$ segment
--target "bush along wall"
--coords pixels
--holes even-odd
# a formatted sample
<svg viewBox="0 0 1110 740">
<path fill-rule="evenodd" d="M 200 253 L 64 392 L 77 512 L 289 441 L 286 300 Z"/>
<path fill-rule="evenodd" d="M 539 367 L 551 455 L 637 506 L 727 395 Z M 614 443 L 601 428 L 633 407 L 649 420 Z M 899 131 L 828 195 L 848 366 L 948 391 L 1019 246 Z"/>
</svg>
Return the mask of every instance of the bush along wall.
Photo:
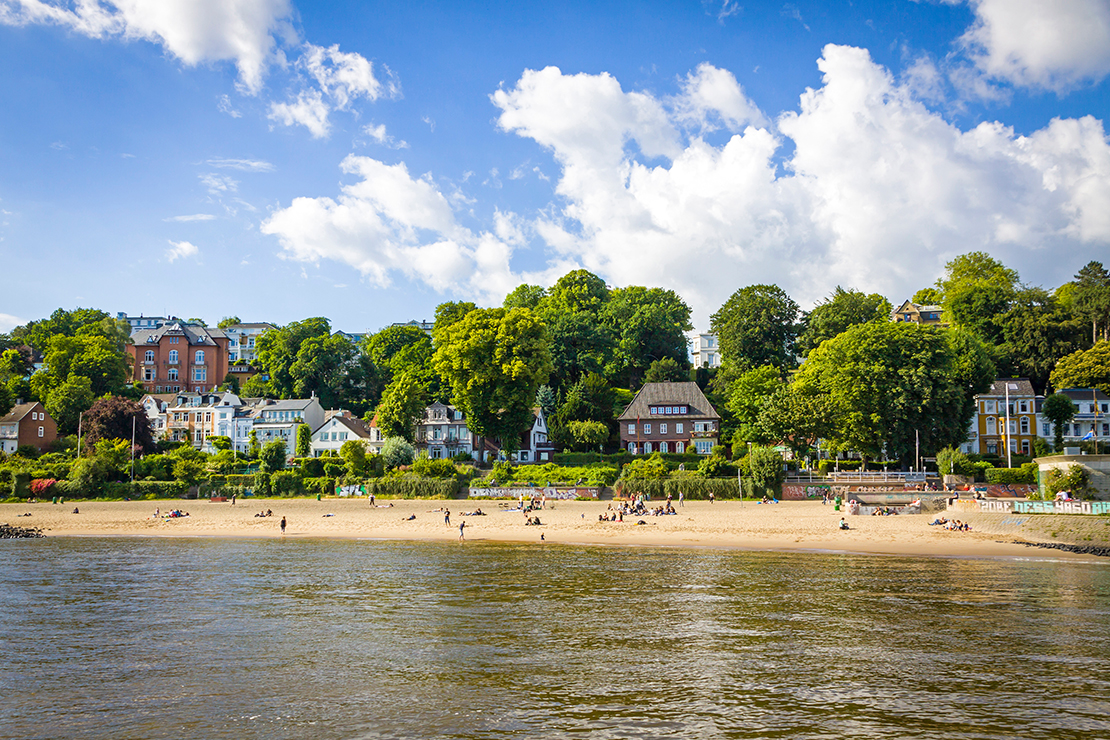
<svg viewBox="0 0 1110 740">
<path fill-rule="evenodd" d="M 170 481 L 135 481 L 134 483 L 124 482 L 115 482 L 105 484 L 100 495 L 105 498 L 155 499 L 168 498 L 184 498 L 188 491 L 188 486 L 184 482 Z"/>
<path fill-rule="evenodd" d="M 366 481 L 366 490 L 369 495 L 402 498 L 435 498 L 442 499 L 453 498 L 459 495 L 461 489 L 460 482 L 454 479 L 406 478 L 392 478 L 370 479 Z"/>
<path fill-rule="evenodd" d="M 676 502 L 681 494 L 688 500 L 707 500 L 711 491 L 716 499 L 737 499 L 741 497 L 737 479 L 728 479 L 698 478 L 693 476 L 674 479 L 617 481 L 614 487 L 617 497 L 633 497 L 638 494 L 648 495 L 653 499 L 665 499 L 669 493 Z"/>
</svg>

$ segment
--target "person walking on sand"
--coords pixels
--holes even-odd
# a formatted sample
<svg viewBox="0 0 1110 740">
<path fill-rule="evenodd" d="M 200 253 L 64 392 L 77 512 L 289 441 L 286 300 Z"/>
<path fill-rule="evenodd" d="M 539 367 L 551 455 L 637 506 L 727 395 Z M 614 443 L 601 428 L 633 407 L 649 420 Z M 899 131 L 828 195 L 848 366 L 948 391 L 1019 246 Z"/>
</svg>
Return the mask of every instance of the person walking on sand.
<svg viewBox="0 0 1110 740">
<path fill-rule="evenodd" d="M 685 493 L 680 491 L 679 500 L 680 507 L 684 507 L 684 502 L 685 498 L 684 494 Z"/>
<path fill-rule="evenodd" d="M 445 524 L 446 526 L 450 526 L 450 513 L 449 509 L 445 509 Z"/>
<path fill-rule="evenodd" d="M 281 534 L 284 535 L 286 530 L 287 522 L 286 523 L 286 518 L 283 516 L 281 520 L 280 525 Z"/>
<path fill-rule="evenodd" d="M 465 520 L 459 523 L 459 540 L 463 542 L 465 538 L 464 531 L 466 524 Z"/>
</svg>

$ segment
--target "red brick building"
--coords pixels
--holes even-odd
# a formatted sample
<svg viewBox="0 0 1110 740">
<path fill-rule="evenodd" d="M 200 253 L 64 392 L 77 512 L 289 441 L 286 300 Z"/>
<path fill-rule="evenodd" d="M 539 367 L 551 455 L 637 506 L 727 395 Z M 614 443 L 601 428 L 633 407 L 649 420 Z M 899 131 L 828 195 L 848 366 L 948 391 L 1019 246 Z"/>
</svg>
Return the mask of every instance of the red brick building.
<svg viewBox="0 0 1110 740">
<path fill-rule="evenodd" d="M 172 322 L 156 328 L 135 330 L 132 335 L 133 344 L 126 346 L 134 361 L 133 381 L 141 383 L 146 391 L 154 393 L 175 393 L 185 391 L 202 393 L 211 391 L 221 384 L 228 372 L 228 338 L 222 330 L 178 322 Z"/>
<path fill-rule="evenodd" d="M 633 454 L 670 453 L 683 452 L 687 446 L 693 444 L 700 455 L 708 455 L 718 442 L 720 417 L 695 382 L 676 383 L 646 383 L 619 418 L 621 446 Z"/>
<path fill-rule="evenodd" d="M 6 415 L 0 418 L 0 449 L 6 453 L 14 453 L 20 446 L 29 445 L 36 447 L 40 452 L 46 452 L 57 437 L 57 425 L 40 402 L 18 404 Z"/>
</svg>

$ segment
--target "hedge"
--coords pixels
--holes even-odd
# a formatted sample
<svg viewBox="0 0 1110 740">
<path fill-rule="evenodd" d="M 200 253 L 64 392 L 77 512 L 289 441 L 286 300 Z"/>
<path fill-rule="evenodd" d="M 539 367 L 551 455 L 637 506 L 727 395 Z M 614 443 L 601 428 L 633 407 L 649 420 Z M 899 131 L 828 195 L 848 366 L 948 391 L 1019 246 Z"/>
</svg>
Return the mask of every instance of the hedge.
<svg viewBox="0 0 1110 740">
<path fill-rule="evenodd" d="M 281 497 L 289 497 L 299 495 L 304 493 L 304 489 L 301 478 L 296 471 L 288 470 L 274 472 L 270 478 L 270 488 L 272 496 Z"/>
<path fill-rule="evenodd" d="M 990 468 L 985 471 L 986 482 L 990 484 L 1029 484 L 1037 482 L 1037 471 L 1038 467 L 1036 463 L 1028 463 L 1018 468 Z"/>
<path fill-rule="evenodd" d="M 336 482 L 334 478 L 323 476 L 318 477 L 304 478 L 302 484 L 305 491 L 309 494 L 313 494 L 330 495 L 334 494 Z"/>
<path fill-rule="evenodd" d="M 365 485 L 368 494 L 376 496 L 385 496 L 399 498 L 436 498 L 443 499 L 456 497 L 460 493 L 461 487 L 459 481 L 454 479 L 440 479 L 401 477 L 392 477 L 367 480 Z"/>
<path fill-rule="evenodd" d="M 135 481 L 134 483 L 124 482 L 105 483 L 100 496 L 106 498 L 152 499 L 159 498 L 184 498 L 188 491 L 188 487 L 185 483 L 176 481 Z"/>
<path fill-rule="evenodd" d="M 31 493 L 30 483 L 31 477 L 30 473 L 26 472 L 15 472 L 12 477 L 11 496 L 15 498 L 21 498 L 25 499 L 30 497 Z"/>
<path fill-rule="evenodd" d="M 691 477 L 649 480 L 618 481 L 614 488 L 617 496 L 633 496 L 641 493 L 649 496 L 653 499 L 664 499 L 669 493 L 676 501 L 682 493 L 689 500 L 706 500 L 711 492 L 716 499 L 738 499 L 740 495 L 737 479 L 709 478 Z"/>
</svg>

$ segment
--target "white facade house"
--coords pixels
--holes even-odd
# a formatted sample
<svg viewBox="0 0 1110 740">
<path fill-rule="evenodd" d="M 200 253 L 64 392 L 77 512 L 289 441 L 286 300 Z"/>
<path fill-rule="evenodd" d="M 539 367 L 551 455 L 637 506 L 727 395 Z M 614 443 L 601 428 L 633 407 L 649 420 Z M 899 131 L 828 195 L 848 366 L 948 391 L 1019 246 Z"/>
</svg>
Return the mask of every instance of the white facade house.
<svg viewBox="0 0 1110 740">
<path fill-rule="evenodd" d="M 347 411 L 339 411 L 331 415 L 320 427 L 313 432 L 311 449 L 313 457 L 319 457 L 326 452 L 338 453 L 344 443 L 353 440 L 359 441 L 367 448 L 367 452 L 373 452 L 368 443 L 372 439 L 371 428 L 360 419 L 353 416 Z"/>
<path fill-rule="evenodd" d="M 532 426 L 523 435 L 521 448 L 512 455 L 513 462 L 521 463 L 543 463 L 553 461 L 554 444 L 549 441 L 545 415 L 542 408 L 537 407 L 533 409 L 534 418 Z"/>
<path fill-rule="evenodd" d="M 474 456 L 476 437 L 467 426 L 464 413 L 456 407 L 440 403 L 435 403 L 426 407 L 424 419 L 417 425 L 415 436 L 417 449 L 427 452 L 429 459 L 444 459 L 463 453 Z"/>
<path fill-rule="evenodd" d="M 140 402 L 149 421 L 154 439 L 159 440 L 166 436 L 167 428 L 167 411 L 171 405 L 176 405 L 177 394 L 169 393 L 146 394 L 141 398 Z"/>
<path fill-rule="evenodd" d="M 710 333 L 699 333 L 692 336 L 691 360 L 694 368 L 706 367 L 711 368 L 719 368 L 721 364 L 721 357 L 717 335 Z"/>
<path fill-rule="evenodd" d="M 324 422 L 325 413 L 317 398 L 314 396 L 307 399 L 292 399 L 277 401 L 268 401 L 256 407 L 253 418 L 253 430 L 260 445 L 279 439 L 284 440 L 290 453 L 295 449 L 297 427 L 305 423 L 312 430 L 318 429 Z"/>
<path fill-rule="evenodd" d="M 229 364 L 250 363 L 257 359 L 256 348 L 256 341 L 265 332 L 277 328 L 273 325 L 268 323 L 239 323 L 225 327 L 224 332 L 229 340 L 228 346 Z"/>
</svg>

